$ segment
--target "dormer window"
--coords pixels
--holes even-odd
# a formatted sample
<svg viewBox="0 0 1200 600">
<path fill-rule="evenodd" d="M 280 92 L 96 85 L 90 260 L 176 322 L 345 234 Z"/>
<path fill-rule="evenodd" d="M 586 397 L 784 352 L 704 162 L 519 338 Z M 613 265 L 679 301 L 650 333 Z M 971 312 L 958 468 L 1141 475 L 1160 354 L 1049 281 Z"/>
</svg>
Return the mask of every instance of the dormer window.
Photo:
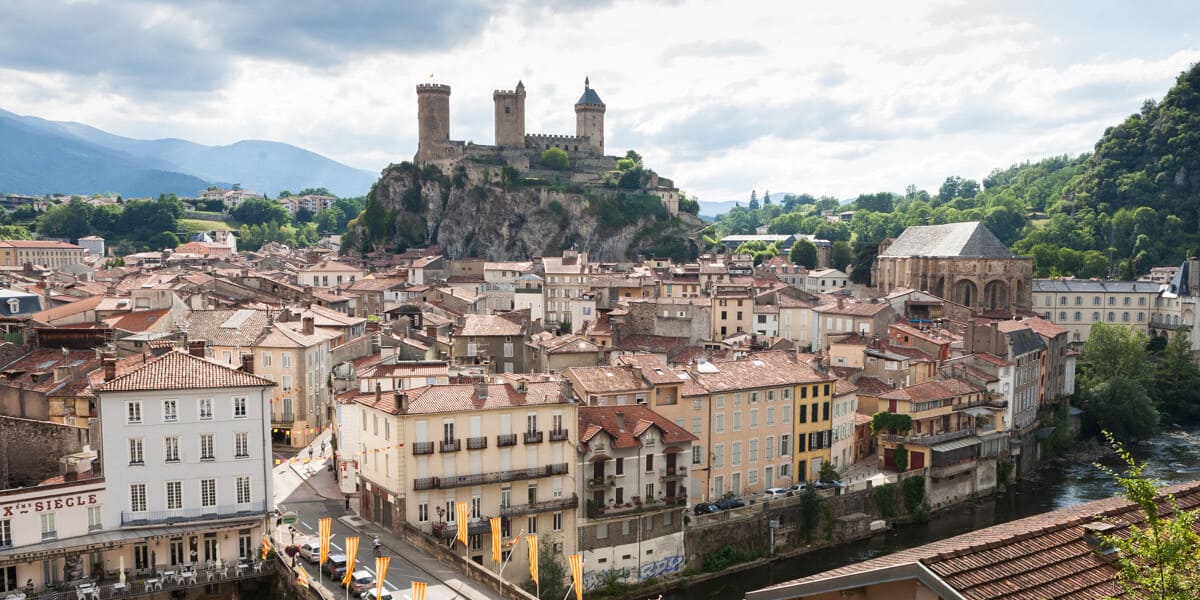
<svg viewBox="0 0 1200 600">
<path fill-rule="evenodd" d="M 10 313 L 18 313 L 20 310 L 20 302 L 18 298 L 9 298 L 7 302 Z"/>
</svg>

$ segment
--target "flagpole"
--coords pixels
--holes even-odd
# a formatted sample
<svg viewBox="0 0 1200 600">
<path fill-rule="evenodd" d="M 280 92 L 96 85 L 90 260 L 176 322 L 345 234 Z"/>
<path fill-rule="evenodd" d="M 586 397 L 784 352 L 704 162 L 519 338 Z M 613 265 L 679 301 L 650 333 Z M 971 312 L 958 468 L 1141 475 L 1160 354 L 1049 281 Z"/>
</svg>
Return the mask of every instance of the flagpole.
<svg viewBox="0 0 1200 600">
<path fill-rule="evenodd" d="M 497 574 L 497 577 L 502 579 L 502 573 L 506 565 L 510 562 L 513 555 L 513 551 L 518 544 L 521 538 L 524 533 L 524 529 L 520 529 L 516 537 L 516 541 L 513 545 L 509 552 L 509 556 L 503 561 L 499 570 Z"/>
</svg>

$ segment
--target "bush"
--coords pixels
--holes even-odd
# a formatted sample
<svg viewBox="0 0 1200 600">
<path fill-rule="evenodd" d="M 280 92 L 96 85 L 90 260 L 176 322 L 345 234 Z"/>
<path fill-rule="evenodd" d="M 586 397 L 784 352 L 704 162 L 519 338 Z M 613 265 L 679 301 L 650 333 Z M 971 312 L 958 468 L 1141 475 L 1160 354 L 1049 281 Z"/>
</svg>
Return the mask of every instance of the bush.
<svg viewBox="0 0 1200 600">
<path fill-rule="evenodd" d="M 888 483 L 875 487 L 875 502 L 881 516 L 886 519 L 894 517 L 897 513 L 897 509 L 895 501 L 895 489 L 894 484 Z"/>
<path fill-rule="evenodd" d="M 728 545 L 722 547 L 711 553 L 704 556 L 702 568 L 706 572 L 718 572 L 737 564 L 753 560 L 759 556 L 755 553 L 743 551 Z"/>
<path fill-rule="evenodd" d="M 569 168 L 570 162 L 568 154 L 563 150 L 559 148 L 549 148 L 541 153 L 541 161 L 542 165 L 548 168 L 556 170 L 565 170 Z"/>
<path fill-rule="evenodd" d="M 906 510 L 911 513 L 915 514 L 925 499 L 925 480 L 923 476 L 914 476 L 909 478 L 902 480 L 900 484 Z"/>
</svg>

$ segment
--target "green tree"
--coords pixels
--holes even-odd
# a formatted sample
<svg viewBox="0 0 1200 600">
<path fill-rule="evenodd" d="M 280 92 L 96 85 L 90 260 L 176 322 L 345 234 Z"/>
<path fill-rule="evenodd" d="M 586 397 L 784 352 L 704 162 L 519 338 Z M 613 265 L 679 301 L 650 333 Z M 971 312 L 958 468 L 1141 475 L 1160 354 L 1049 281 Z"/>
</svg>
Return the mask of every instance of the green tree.
<svg viewBox="0 0 1200 600">
<path fill-rule="evenodd" d="M 71 199 L 68 203 L 51 206 L 39 220 L 37 226 L 38 233 L 46 237 L 60 237 L 74 240 L 89 235 L 91 231 L 92 205 L 77 197 Z"/>
<path fill-rule="evenodd" d="M 344 215 L 338 207 L 334 206 L 329 208 L 320 210 L 315 217 L 314 222 L 317 226 L 318 230 L 323 233 L 332 233 L 344 231 L 346 222 Z"/>
<path fill-rule="evenodd" d="M 566 569 L 557 553 L 553 552 L 551 544 L 539 545 L 538 552 L 538 559 L 539 585 L 530 580 L 520 584 L 522 588 L 532 595 L 540 591 L 539 600 L 560 600 L 565 596 L 570 585 Z"/>
<path fill-rule="evenodd" d="M 897 472 L 902 474 L 908 470 L 909 462 L 909 453 L 906 447 L 902 444 L 898 444 L 892 451 L 893 461 L 897 469 Z"/>
<path fill-rule="evenodd" d="M 252 198 L 243 202 L 229 214 L 243 224 L 258 225 L 271 222 L 284 223 L 291 221 L 291 216 L 283 206 L 275 202 L 260 198 Z"/>
<path fill-rule="evenodd" d="M 1089 426 L 1102 430 L 1110 431 L 1118 438 L 1124 440 L 1140 440 L 1150 437 L 1157 429 L 1159 422 L 1159 413 L 1148 396 L 1142 384 L 1138 380 L 1122 378 L 1111 378 L 1091 386 L 1082 392 L 1081 396 L 1083 409 Z"/>
<path fill-rule="evenodd" d="M 753 190 L 752 191 L 748 207 L 751 210 L 758 210 L 760 207 L 756 192 L 757 191 Z"/>
<path fill-rule="evenodd" d="M 1125 465 L 1125 471 L 1119 474 L 1103 465 L 1095 465 L 1115 479 L 1122 489 L 1122 494 L 1138 508 L 1142 522 L 1129 524 L 1127 535 L 1106 536 L 1103 541 L 1119 551 L 1115 559 L 1119 570 L 1118 581 L 1127 597 L 1169 600 L 1190 600 L 1200 597 L 1200 538 L 1196 528 L 1200 513 L 1197 509 L 1183 510 L 1173 495 L 1164 493 L 1154 481 L 1143 473 L 1145 465 L 1137 462 L 1127 450 L 1105 431 L 1105 437 Z"/>
<path fill-rule="evenodd" d="M 837 470 L 830 461 L 824 461 L 821 466 L 818 476 L 818 480 L 823 481 L 836 481 L 840 479 L 840 475 Z"/>
<path fill-rule="evenodd" d="M 570 161 L 567 152 L 559 148 L 548 148 L 541 153 L 541 161 L 542 165 L 548 168 L 556 170 L 567 170 L 570 166 Z"/>
<path fill-rule="evenodd" d="M 844 271 L 852 264 L 853 258 L 853 253 L 849 242 L 840 240 L 833 242 L 831 253 L 831 267 Z"/>
<path fill-rule="evenodd" d="M 1153 398 L 1160 413 L 1180 422 L 1193 422 L 1200 421 L 1200 367 L 1193 357 L 1190 347 L 1190 340 L 1186 332 L 1180 331 L 1166 343 L 1162 351 L 1153 357 L 1153 375 L 1149 381 L 1148 391 Z"/>
<path fill-rule="evenodd" d="M 801 237 L 794 242 L 789 253 L 789 260 L 794 264 L 801 265 L 809 269 L 815 268 L 817 261 L 817 250 L 815 245 L 807 238 Z"/>
<path fill-rule="evenodd" d="M 296 222 L 301 223 L 308 223 L 313 221 L 315 216 L 312 210 L 306 207 L 301 207 L 296 211 L 295 218 Z"/>
<path fill-rule="evenodd" d="M 806 542 L 811 542 L 813 534 L 816 530 L 819 524 L 823 500 L 819 495 L 814 486 L 809 486 L 801 493 L 800 508 L 801 525 L 804 533 Z"/>
<path fill-rule="evenodd" d="M 1114 379 L 1124 379 L 1139 380 L 1150 375 L 1146 348 L 1148 340 L 1147 333 L 1116 324 L 1094 323 L 1091 328 L 1088 339 L 1084 344 L 1081 358 L 1084 366 L 1081 383 L 1086 387 L 1104 381 Z"/>
<path fill-rule="evenodd" d="M 29 240 L 33 239 L 30 231 L 25 227 L 17 225 L 5 225 L 0 227 L 0 239 L 7 240 Z"/>
</svg>

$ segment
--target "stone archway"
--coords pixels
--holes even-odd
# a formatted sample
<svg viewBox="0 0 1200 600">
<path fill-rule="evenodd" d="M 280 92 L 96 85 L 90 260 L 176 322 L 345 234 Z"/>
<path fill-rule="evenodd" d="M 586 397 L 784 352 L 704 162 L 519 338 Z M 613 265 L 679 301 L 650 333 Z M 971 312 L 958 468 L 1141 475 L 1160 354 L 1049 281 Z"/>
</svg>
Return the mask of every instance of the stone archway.
<svg viewBox="0 0 1200 600">
<path fill-rule="evenodd" d="M 945 299 L 945 276 L 932 276 L 932 282 L 927 291 L 934 296 Z"/>
<path fill-rule="evenodd" d="M 953 285 L 951 301 L 970 308 L 974 308 L 978 303 L 978 289 L 974 281 L 967 279 L 961 279 Z"/>
<path fill-rule="evenodd" d="M 1008 286 L 1003 280 L 992 280 L 985 285 L 982 305 L 985 310 L 1007 310 L 1009 306 L 1009 293 Z"/>
</svg>

